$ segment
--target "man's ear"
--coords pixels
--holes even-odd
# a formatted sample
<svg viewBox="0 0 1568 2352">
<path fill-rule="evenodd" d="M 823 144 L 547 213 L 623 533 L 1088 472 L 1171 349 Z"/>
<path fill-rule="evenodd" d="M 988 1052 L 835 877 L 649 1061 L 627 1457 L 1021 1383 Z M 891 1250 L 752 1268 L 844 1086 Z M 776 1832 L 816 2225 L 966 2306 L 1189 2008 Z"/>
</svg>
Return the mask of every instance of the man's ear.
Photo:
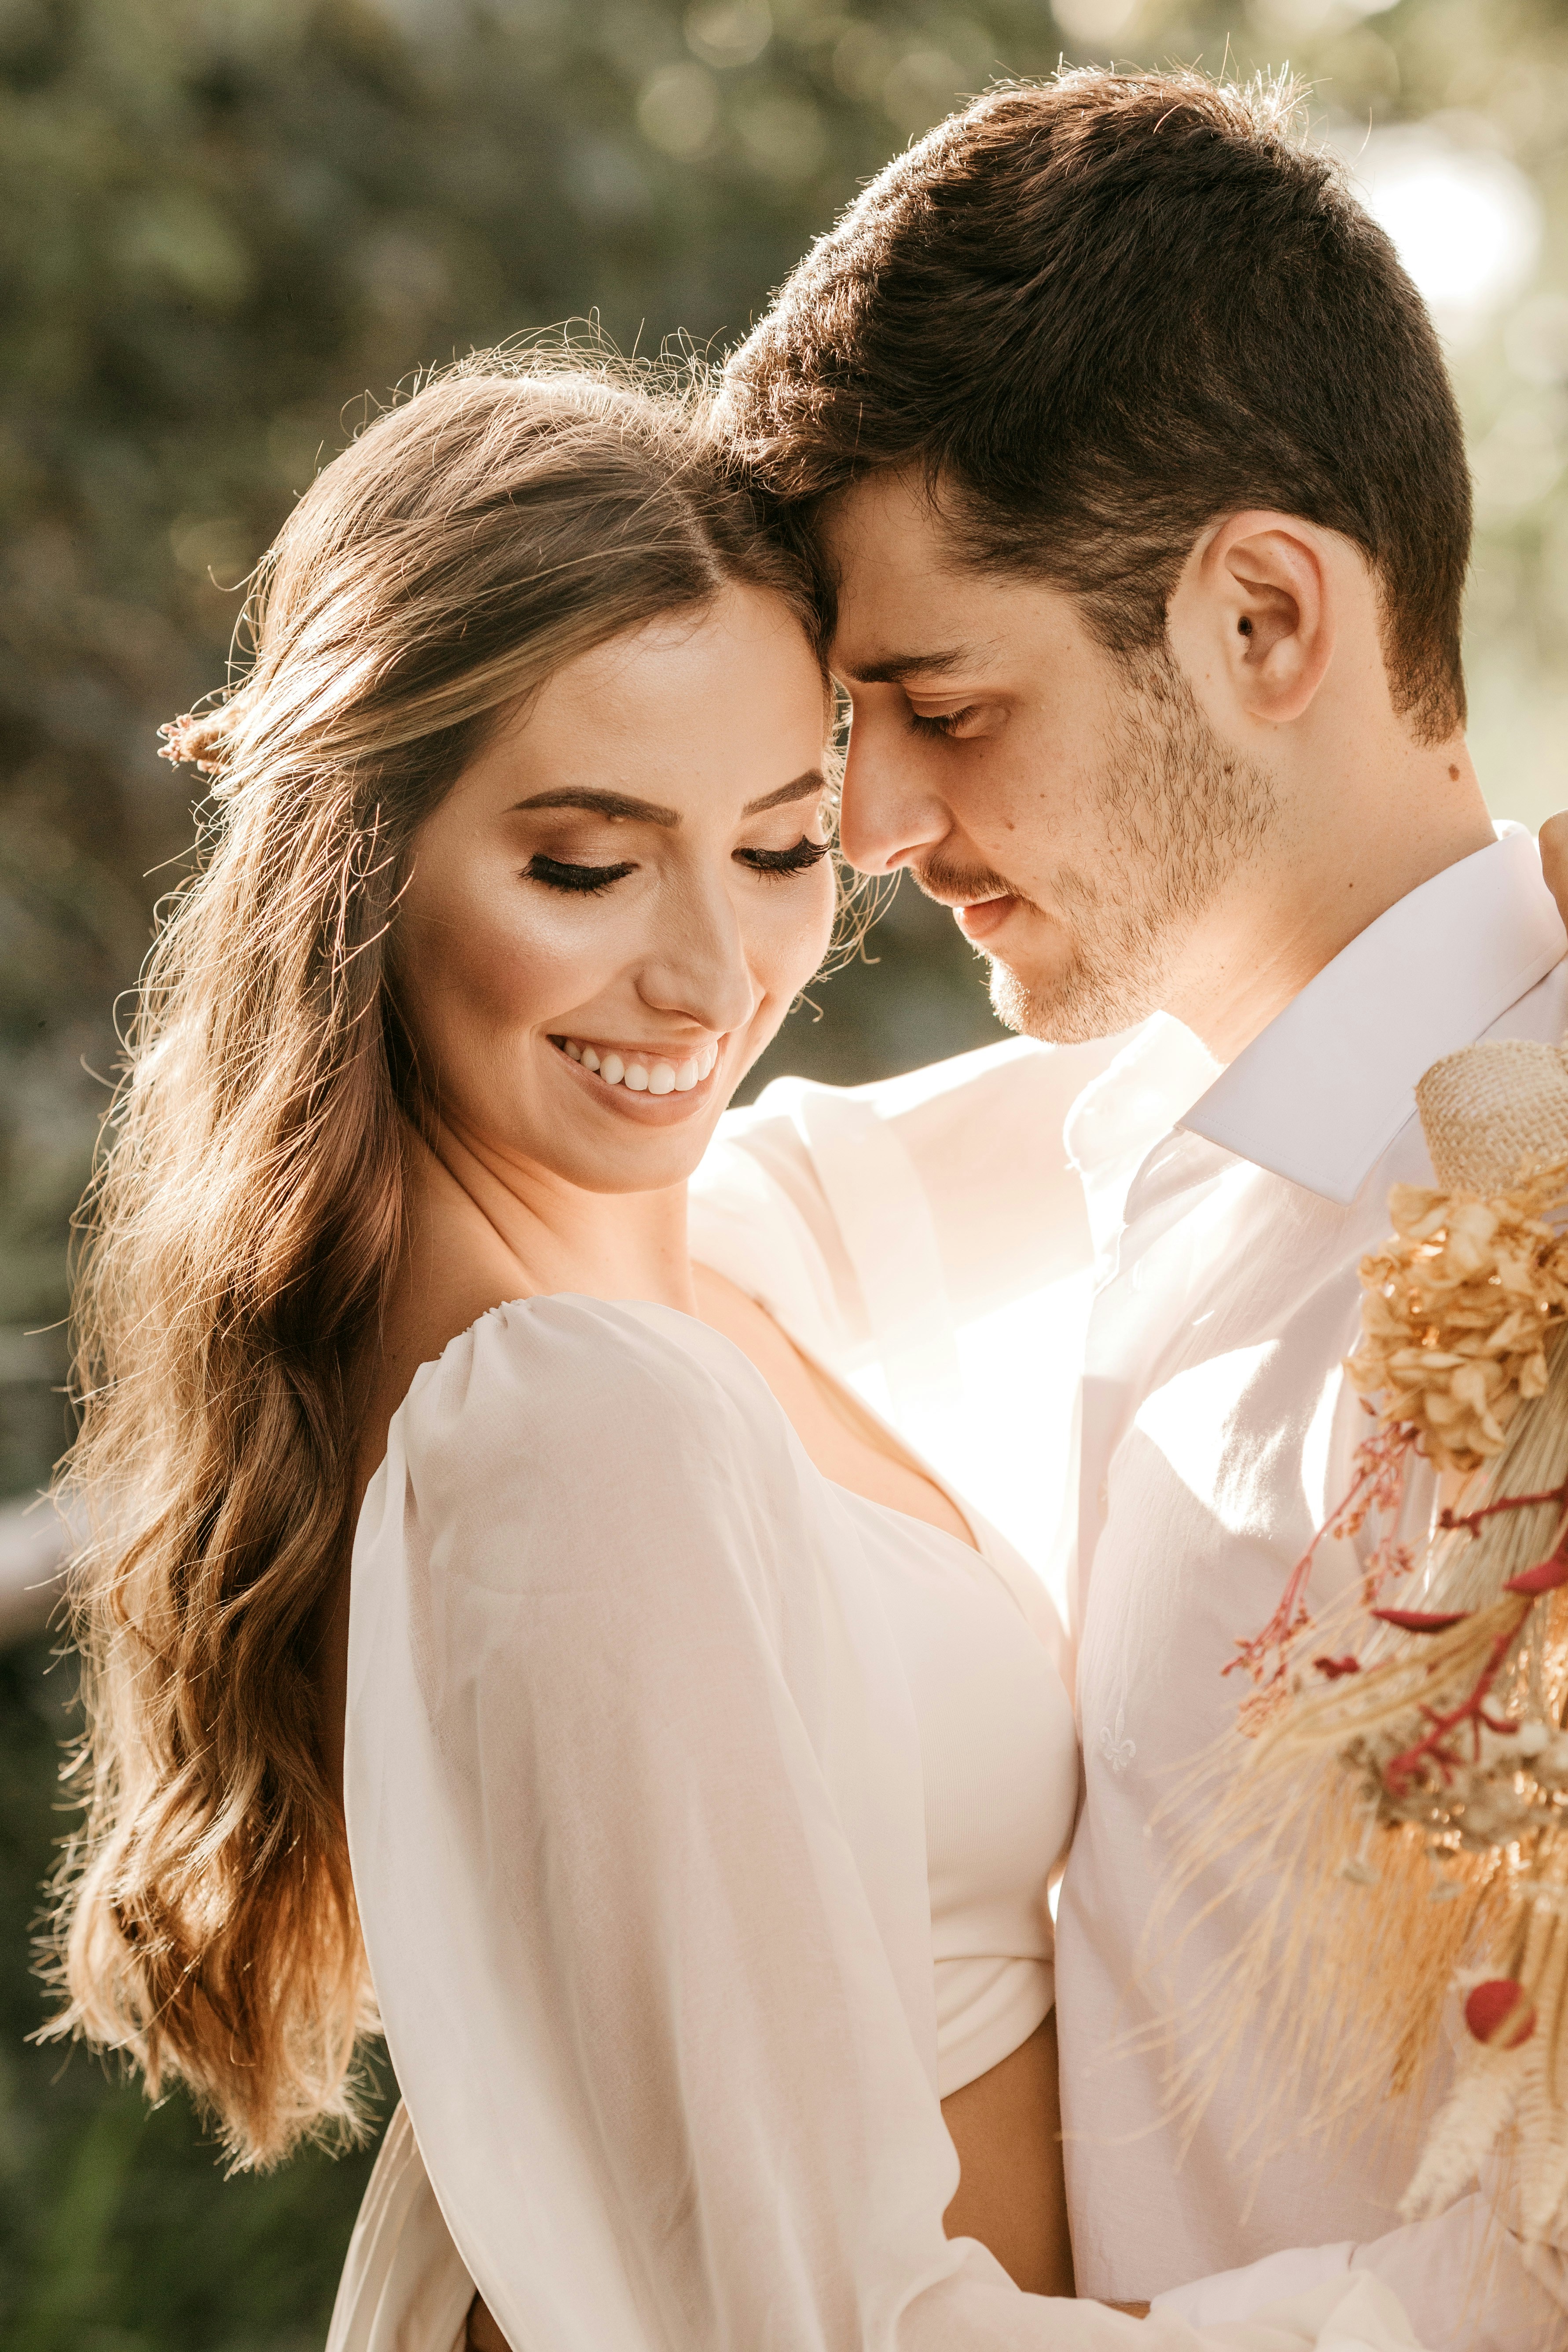
<svg viewBox="0 0 1568 2352">
<path fill-rule="evenodd" d="M 1334 652 L 1336 614 L 1332 567 L 1323 534 L 1309 524 L 1277 512 L 1251 511 L 1232 516 L 1197 544 L 1171 603 L 1171 634 L 1179 653 L 1194 670 L 1226 690 L 1244 715 L 1266 724 L 1287 725 L 1305 713 L 1321 684 Z"/>
<path fill-rule="evenodd" d="M 1568 927 L 1568 813 L 1558 813 L 1545 820 L 1540 827 L 1539 843 L 1543 876 L 1556 900 L 1564 923 Z"/>
</svg>

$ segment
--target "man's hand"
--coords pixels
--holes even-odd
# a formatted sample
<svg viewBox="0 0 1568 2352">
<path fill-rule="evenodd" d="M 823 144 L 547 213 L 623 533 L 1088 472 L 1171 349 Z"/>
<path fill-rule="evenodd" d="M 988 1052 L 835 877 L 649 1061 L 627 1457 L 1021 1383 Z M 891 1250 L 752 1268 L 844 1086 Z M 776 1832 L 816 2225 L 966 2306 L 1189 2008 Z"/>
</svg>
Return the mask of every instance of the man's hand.
<svg viewBox="0 0 1568 2352">
<path fill-rule="evenodd" d="M 1546 819 L 1540 828 L 1539 844 L 1544 877 L 1555 898 L 1564 921 L 1568 926 L 1568 813 L 1558 813 Z"/>
</svg>

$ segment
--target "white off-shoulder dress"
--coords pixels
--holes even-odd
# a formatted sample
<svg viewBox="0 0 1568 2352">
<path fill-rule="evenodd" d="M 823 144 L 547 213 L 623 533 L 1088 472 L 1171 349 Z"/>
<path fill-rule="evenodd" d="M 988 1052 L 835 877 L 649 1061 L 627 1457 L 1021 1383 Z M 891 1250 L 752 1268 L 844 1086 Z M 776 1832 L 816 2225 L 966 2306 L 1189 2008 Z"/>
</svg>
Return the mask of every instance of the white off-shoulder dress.
<svg viewBox="0 0 1568 2352">
<path fill-rule="evenodd" d="M 345 1791 L 353 1877 L 376 1992 L 405 2101 L 377 2165 L 338 2297 L 330 2352 L 453 2352 L 476 2284 L 516 2352 L 1194 2352 L 1199 2346 L 1247 2352 L 1390 2352 L 1415 2343 L 1389 2289 L 1357 2273 L 1244 2325 L 1196 2330 L 1167 2312 L 1139 2324 L 1098 2305 L 1024 2295 L 979 2244 L 942 2234 L 959 2169 L 938 2101 L 1026 2040 L 1052 2004 L 1048 1882 L 1073 1822 L 1079 1765 L 1069 1707 L 1050 1652 L 1056 1626 L 1031 1570 L 970 1514 L 981 1549 L 837 1487 L 816 1472 L 759 1373 L 724 1338 L 672 1309 L 557 1295 L 496 1308 L 416 1374 L 362 1510 L 353 1564 Z"/>
</svg>

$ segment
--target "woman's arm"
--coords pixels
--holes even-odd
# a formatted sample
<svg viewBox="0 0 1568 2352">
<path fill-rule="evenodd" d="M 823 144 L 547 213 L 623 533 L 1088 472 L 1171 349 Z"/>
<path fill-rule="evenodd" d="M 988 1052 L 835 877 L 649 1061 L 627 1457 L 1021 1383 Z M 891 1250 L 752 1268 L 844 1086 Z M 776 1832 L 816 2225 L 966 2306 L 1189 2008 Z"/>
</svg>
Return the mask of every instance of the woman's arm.
<svg viewBox="0 0 1568 2352">
<path fill-rule="evenodd" d="M 1023 2295 L 982 2247 L 942 2232 L 958 2170 L 933 2091 L 931 1965 L 918 1753 L 897 1662 L 830 1487 L 802 1476 L 793 1441 L 762 1384 L 723 1340 L 666 1313 L 550 1298 L 490 1314 L 416 1382 L 368 1500 L 355 1552 L 346 1794 L 356 1887 L 390 2047 L 430 2177 L 461 2255 L 508 2343 L 568 2352 L 718 2352 L 742 2345 L 790 2352 L 1190 2352 L 1202 2340 L 1175 2317 L 1135 2324 L 1100 2307 Z M 1256 2338 L 1260 2352 L 1291 2352 L 1310 2335 Z"/>
<path fill-rule="evenodd" d="M 355 1553 L 346 1794 L 356 1886 L 389 2044 L 431 2178 L 473 2278 L 510 2337 L 609 2352 L 664 2337 L 691 2346 L 820 2339 L 826 2302 L 845 2316 L 887 2272 L 889 2230 L 921 2214 L 925 2260 L 945 2263 L 941 2218 L 957 2178 L 907 2001 L 931 2005 L 930 1955 L 915 1906 L 925 1902 L 918 1757 L 890 1666 L 879 1685 L 871 1598 L 837 1575 L 831 1488 L 813 1517 L 791 1438 L 760 1381 L 724 1342 L 689 1328 L 724 1366 L 724 1379 L 631 1315 L 583 1301 L 543 1300 L 489 1316 L 418 1381 L 397 1423 Z M 883 1843 L 868 1891 L 845 1820 L 858 1809 L 863 1839 Z M 883 1936 L 903 1944 L 903 1984 Z"/>
</svg>

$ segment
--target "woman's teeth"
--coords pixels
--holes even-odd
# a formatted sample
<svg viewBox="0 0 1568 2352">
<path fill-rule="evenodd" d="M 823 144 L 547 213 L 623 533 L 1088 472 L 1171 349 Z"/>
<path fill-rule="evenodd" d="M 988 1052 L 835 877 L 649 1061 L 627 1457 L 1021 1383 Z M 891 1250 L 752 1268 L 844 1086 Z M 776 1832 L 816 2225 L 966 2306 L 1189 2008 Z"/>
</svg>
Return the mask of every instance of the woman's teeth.
<svg viewBox="0 0 1568 2352">
<path fill-rule="evenodd" d="M 719 1049 L 715 1044 L 678 1064 L 665 1057 L 637 1055 L 627 1060 L 613 1051 L 601 1057 L 592 1045 L 565 1038 L 563 1047 L 566 1055 L 611 1086 L 623 1084 L 633 1092 L 646 1091 L 657 1096 L 690 1090 L 712 1073 Z"/>
</svg>

